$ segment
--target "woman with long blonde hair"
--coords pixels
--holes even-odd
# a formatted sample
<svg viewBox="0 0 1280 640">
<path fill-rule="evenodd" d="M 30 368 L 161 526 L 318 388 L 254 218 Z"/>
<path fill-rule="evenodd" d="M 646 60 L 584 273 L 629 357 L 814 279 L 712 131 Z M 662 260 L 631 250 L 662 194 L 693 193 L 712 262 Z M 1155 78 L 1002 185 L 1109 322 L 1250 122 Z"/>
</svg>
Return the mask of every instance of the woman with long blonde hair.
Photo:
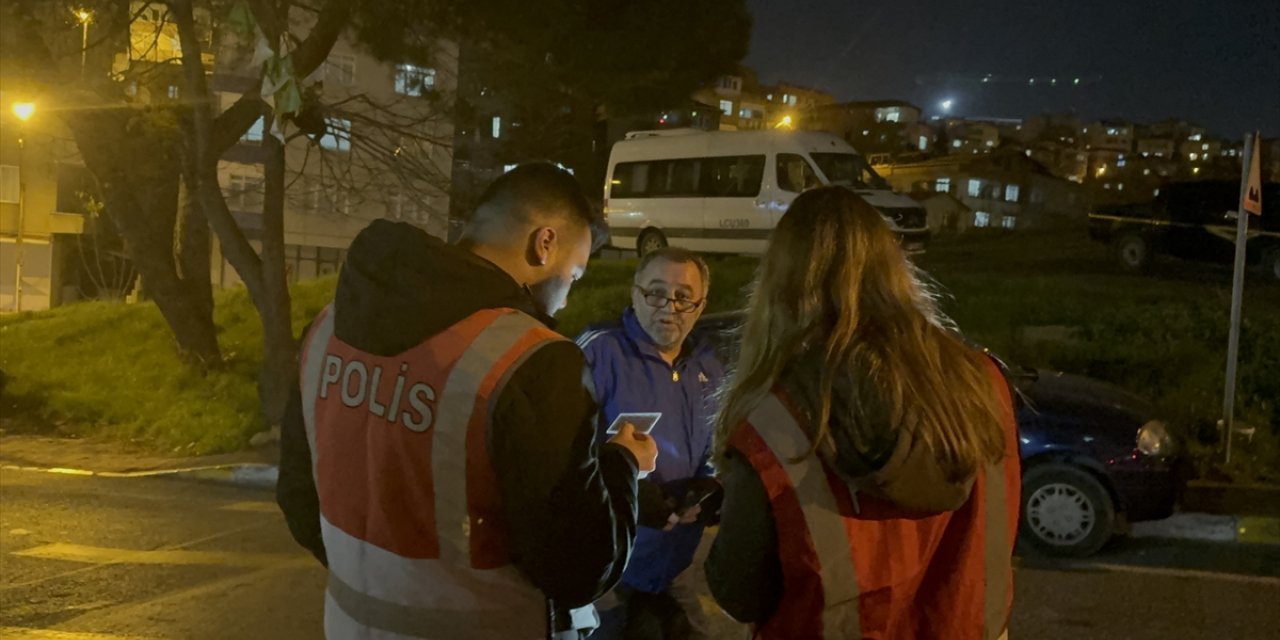
<svg viewBox="0 0 1280 640">
<path fill-rule="evenodd" d="M 705 566 L 712 591 L 724 609 L 740 621 L 751 623 L 759 638 L 913 638 L 995 639 L 1005 633 L 1012 599 L 1011 559 L 1019 501 L 1017 443 L 1010 394 L 997 366 L 946 328 L 929 294 L 878 211 L 849 189 L 827 186 L 801 194 L 778 224 L 758 273 L 743 332 L 738 361 L 725 391 L 717 424 L 715 459 L 726 489 L 720 532 Z"/>
</svg>

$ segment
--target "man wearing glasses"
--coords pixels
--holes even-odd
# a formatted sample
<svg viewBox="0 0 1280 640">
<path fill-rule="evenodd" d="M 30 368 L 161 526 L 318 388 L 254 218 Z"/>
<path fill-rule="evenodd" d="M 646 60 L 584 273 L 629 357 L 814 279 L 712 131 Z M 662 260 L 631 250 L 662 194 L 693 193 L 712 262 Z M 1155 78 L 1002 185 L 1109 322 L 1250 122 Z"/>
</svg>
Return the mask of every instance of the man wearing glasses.
<svg viewBox="0 0 1280 640">
<path fill-rule="evenodd" d="M 716 391 L 725 372 L 709 342 L 689 336 L 705 308 L 710 281 L 708 265 L 697 253 L 674 247 L 648 252 L 637 267 L 630 303 L 619 323 L 586 331 L 578 340 L 590 369 L 599 406 L 598 439 L 605 441 L 616 422 L 631 422 L 639 429 L 656 417 L 651 434 L 660 449 L 656 471 L 639 482 L 639 532 L 620 585 L 598 603 L 603 624 L 591 638 L 694 638 L 703 625 L 698 605 L 682 577 L 673 588 L 673 581 L 690 566 L 705 526 L 719 502 L 720 491 L 708 463 L 711 448 Z"/>
</svg>

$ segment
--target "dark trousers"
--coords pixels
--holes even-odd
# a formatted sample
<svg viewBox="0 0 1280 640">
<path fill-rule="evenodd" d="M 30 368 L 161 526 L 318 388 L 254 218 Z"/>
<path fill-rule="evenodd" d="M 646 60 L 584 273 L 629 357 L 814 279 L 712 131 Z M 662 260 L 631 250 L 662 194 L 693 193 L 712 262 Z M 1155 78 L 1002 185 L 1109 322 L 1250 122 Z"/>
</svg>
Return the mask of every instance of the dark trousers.
<svg viewBox="0 0 1280 640">
<path fill-rule="evenodd" d="M 687 614 L 678 602 L 667 592 L 652 594 L 632 590 L 623 584 L 597 603 L 602 625 L 590 636 L 591 640 L 689 640 L 693 635 Z"/>
</svg>

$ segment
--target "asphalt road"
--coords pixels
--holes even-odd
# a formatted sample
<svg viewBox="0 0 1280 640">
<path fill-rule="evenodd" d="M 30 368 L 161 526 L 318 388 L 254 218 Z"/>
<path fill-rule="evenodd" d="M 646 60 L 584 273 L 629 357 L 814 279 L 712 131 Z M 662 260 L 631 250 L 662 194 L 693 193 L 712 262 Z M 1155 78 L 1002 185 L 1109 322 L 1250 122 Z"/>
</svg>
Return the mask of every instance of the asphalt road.
<svg viewBox="0 0 1280 640">
<path fill-rule="evenodd" d="M 0 638 L 20 640 L 113 640 L 247 638 L 297 639 L 321 637 L 322 570 L 293 544 L 268 492 L 167 479 L 116 480 L 0 470 Z M 1064 563 L 1022 558 L 1017 573 L 1017 601 L 1011 631 L 1012 638 L 1067 639 L 1277 638 L 1280 631 L 1280 547 L 1147 540 L 1121 542 L 1087 563 Z M 740 630 L 725 619 L 714 622 L 722 637 L 741 638 Z"/>
</svg>

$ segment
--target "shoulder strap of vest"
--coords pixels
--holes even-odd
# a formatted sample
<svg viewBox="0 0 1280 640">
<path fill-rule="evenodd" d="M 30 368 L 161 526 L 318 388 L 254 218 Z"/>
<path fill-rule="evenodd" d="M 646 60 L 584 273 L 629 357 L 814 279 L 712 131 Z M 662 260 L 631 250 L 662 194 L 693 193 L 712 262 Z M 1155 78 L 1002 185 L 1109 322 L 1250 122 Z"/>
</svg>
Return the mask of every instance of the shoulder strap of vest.
<svg viewBox="0 0 1280 640">
<path fill-rule="evenodd" d="M 778 520 L 779 544 L 784 573 L 796 577 L 817 573 L 819 593 L 799 594 L 800 601 L 821 598 L 821 637 L 829 640 L 861 637 L 858 581 L 847 532 L 835 490 L 849 490 L 828 473 L 818 457 L 807 455 L 811 441 L 796 418 L 776 393 L 769 393 L 752 412 L 739 432 L 747 432 L 735 444 L 744 453 L 763 481 Z M 800 615 L 797 623 L 810 616 Z"/>
<path fill-rule="evenodd" d="M 331 304 L 324 308 L 312 323 L 303 340 L 299 354 L 300 358 L 300 385 L 301 405 L 305 430 L 312 459 L 313 482 L 317 471 L 315 464 L 316 446 L 315 413 L 325 353 L 334 332 L 333 305 Z"/>
<path fill-rule="evenodd" d="M 1013 545 L 1010 516 L 1015 518 L 1012 526 L 1016 526 L 1017 506 L 1010 506 L 1010 474 L 1012 470 L 1016 482 L 1018 460 L 1016 422 L 1010 385 L 997 362 L 990 358 L 983 358 L 1001 408 L 1001 427 L 1006 449 L 1003 461 L 986 467 L 983 479 L 984 501 L 985 569 L 983 627 L 984 640 L 996 640 L 1007 630 L 1012 594 L 1012 564 Z M 1014 499 L 1021 501 L 1015 494 Z"/>
</svg>

